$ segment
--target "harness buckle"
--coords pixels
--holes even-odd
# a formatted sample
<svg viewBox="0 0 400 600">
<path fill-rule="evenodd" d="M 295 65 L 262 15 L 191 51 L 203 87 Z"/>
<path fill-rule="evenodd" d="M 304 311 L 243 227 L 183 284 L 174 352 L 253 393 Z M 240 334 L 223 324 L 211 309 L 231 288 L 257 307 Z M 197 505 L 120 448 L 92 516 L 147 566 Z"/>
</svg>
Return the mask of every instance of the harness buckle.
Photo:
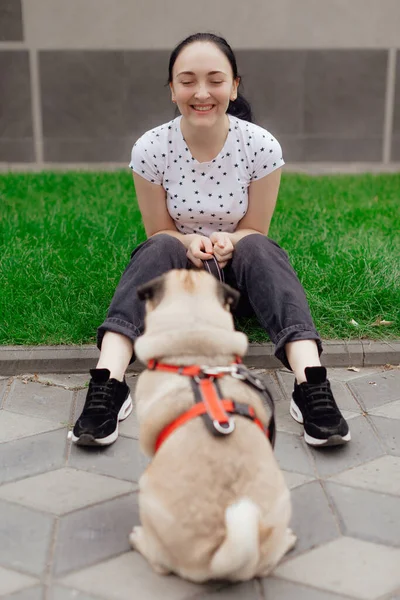
<svg viewBox="0 0 400 600">
<path fill-rule="evenodd" d="M 215 420 L 212 421 L 213 426 L 217 432 L 218 432 L 223 435 L 227 435 L 233 432 L 235 428 L 235 423 L 233 418 L 229 418 L 227 427 L 224 427 L 219 421 Z"/>
<path fill-rule="evenodd" d="M 206 376 L 211 377 L 215 377 L 224 374 L 231 374 L 234 367 L 230 366 L 213 367 L 205 366 L 201 366 L 201 372 Z"/>
</svg>

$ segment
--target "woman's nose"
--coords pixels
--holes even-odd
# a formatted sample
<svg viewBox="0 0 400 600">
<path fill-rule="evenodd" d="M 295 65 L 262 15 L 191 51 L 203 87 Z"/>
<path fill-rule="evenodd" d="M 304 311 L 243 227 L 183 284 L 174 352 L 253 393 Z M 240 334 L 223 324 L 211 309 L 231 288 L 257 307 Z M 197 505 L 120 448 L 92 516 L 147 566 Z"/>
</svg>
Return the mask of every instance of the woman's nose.
<svg viewBox="0 0 400 600">
<path fill-rule="evenodd" d="M 205 99 L 209 97 L 209 92 L 206 85 L 199 85 L 194 96 L 200 100 L 201 99 Z"/>
</svg>

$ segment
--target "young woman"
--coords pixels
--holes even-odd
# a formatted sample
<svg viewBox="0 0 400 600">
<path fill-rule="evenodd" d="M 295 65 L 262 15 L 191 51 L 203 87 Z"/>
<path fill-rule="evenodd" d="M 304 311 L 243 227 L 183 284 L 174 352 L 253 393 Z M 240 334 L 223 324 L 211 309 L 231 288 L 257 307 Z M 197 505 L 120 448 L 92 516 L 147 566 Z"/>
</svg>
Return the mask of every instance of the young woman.
<svg viewBox="0 0 400 600">
<path fill-rule="evenodd" d="M 73 441 L 80 444 L 111 444 L 118 436 L 118 421 L 128 416 L 132 408 L 129 389 L 124 380 L 125 370 L 132 359 L 135 339 L 143 332 L 144 307 L 135 294 L 138 286 L 174 268 L 202 267 L 202 261 L 215 257 L 224 271 L 226 282 L 241 291 L 238 313 L 255 314 L 275 345 L 275 353 L 284 365 L 293 371 L 296 378 L 290 412 L 297 421 L 303 423 L 306 443 L 317 446 L 341 444 L 351 439 L 349 429 L 335 402 L 326 373 L 320 362 L 321 342 L 312 320 L 304 292 L 284 250 L 267 237 L 278 194 L 283 161 L 280 144 L 269 132 L 252 123 L 251 108 L 239 92 L 240 82 L 234 54 L 225 39 L 207 33 L 198 33 L 182 41 L 171 54 L 169 66 L 169 81 L 172 102 L 178 106 L 180 116 L 144 134 L 134 145 L 130 164 L 139 205 L 148 240 L 136 248 L 116 290 L 106 319 L 98 331 L 98 346 L 101 351 L 96 369 L 91 370 L 91 380 L 84 409 L 73 430 Z"/>
</svg>

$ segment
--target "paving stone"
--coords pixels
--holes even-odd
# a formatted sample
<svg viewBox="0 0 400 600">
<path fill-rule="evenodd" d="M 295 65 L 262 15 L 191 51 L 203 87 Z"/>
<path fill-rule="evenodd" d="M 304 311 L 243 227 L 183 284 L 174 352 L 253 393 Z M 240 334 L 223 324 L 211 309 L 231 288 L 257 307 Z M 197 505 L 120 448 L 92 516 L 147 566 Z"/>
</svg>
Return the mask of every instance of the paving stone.
<svg viewBox="0 0 400 600">
<path fill-rule="evenodd" d="M 324 591 L 320 589 L 315 589 L 295 583 L 288 582 L 274 577 L 269 577 L 261 580 L 264 594 L 264 600 L 346 600 L 352 600 L 347 596 L 339 595 Z"/>
<path fill-rule="evenodd" d="M 207 587 L 186 581 L 172 575 L 165 577 L 155 574 L 149 564 L 139 553 L 131 551 L 107 561 L 64 577 L 60 582 L 64 585 L 75 588 L 89 594 L 96 595 L 112 600 L 132 600 L 133 594 L 141 600 L 186 600 L 206 591 Z"/>
<path fill-rule="evenodd" d="M 293 373 L 289 371 L 285 370 L 278 370 L 276 373 L 277 378 L 282 390 L 283 395 L 285 399 L 290 401 L 292 394 L 294 386 L 295 377 Z"/>
<path fill-rule="evenodd" d="M 292 490 L 291 494 L 293 513 L 292 515 L 291 526 L 298 539 L 295 548 L 291 551 L 290 556 L 295 555 L 334 539 L 341 535 L 336 519 L 331 510 L 327 499 L 321 485 L 317 480 Z"/>
<path fill-rule="evenodd" d="M 0 595 L 2 599 L 7 598 L 7 596 L 12 594 L 12 598 L 19 598 L 19 596 L 14 594 L 16 592 L 25 588 L 28 588 L 38 582 L 37 580 L 29 576 L 4 568 L 0 566 Z"/>
<path fill-rule="evenodd" d="M 290 490 L 300 486 L 313 480 L 312 476 L 286 471 L 282 471 L 286 482 Z"/>
<path fill-rule="evenodd" d="M 251 369 L 252 374 L 258 376 L 265 384 L 268 388 L 275 402 L 279 402 L 285 400 L 285 397 L 276 378 L 274 377 L 273 372 L 264 370 Z"/>
<path fill-rule="evenodd" d="M 67 423 L 69 420 L 72 406 L 73 396 L 73 392 L 63 389 L 32 382 L 24 383 L 17 378 L 13 383 L 9 394 L 3 407 L 10 411 L 35 417 L 42 417 L 48 420 L 52 420 L 58 423 Z"/>
<path fill-rule="evenodd" d="M 374 409 L 368 410 L 370 415 L 386 417 L 387 418 L 400 420 L 400 400 L 382 406 Z"/>
<path fill-rule="evenodd" d="M 84 374 L 42 374 L 38 373 L 37 378 L 39 383 L 45 384 L 53 386 L 59 386 L 64 387 L 67 389 L 76 390 L 80 389 L 87 388 L 90 377 L 90 373 Z"/>
<path fill-rule="evenodd" d="M 2 405 L 3 401 L 6 389 L 7 389 L 8 381 L 7 379 L 1 379 L 0 382 L 0 408 Z"/>
<path fill-rule="evenodd" d="M 126 551 L 130 549 L 128 537 L 134 525 L 139 525 L 138 498 L 136 492 L 74 512 L 61 518 L 57 535 L 53 564 L 53 571 L 57 575 L 88 566 L 97 562 Z"/>
<path fill-rule="evenodd" d="M 68 588 L 61 586 L 56 585 L 51 588 L 48 600 L 100 600 L 100 598 L 90 594 L 90 595 L 73 588 Z"/>
<path fill-rule="evenodd" d="M 64 468 L 24 479 L 20 481 L 0 486 L 0 497 L 10 502 L 15 502 L 31 508 L 60 515 L 65 514 L 74 510 L 134 491 L 138 487 L 134 484 L 109 477 L 81 471 L 69 468 Z"/>
<path fill-rule="evenodd" d="M 219 590 L 197 594 L 195 596 L 191 595 L 187 596 L 185 600 L 256 600 L 260 600 L 260 596 L 256 582 L 254 580 L 246 582 L 234 584 Z"/>
<path fill-rule="evenodd" d="M 137 418 L 136 410 L 135 405 L 132 411 L 128 418 L 123 421 L 119 422 L 119 434 L 122 436 L 133 438 L 137 440 L 139 439 L 139 424 Z"/>
<path fill-rule="evenodd" d="M 59 468 L 64 466 L 65 460 L 67 441 L 66 428 L 58 429 L 58 430 L 8 442 L 1 445 L 0 460 L 0 484 L 10 481 Z"/>
<path fill-rule="evenodd" d="M 346 535 L 384 544 L 396 546 L 400 546 L 400 498 L 375 492 L 348 487 L 329 482 L 325 484 L 327 492 L 333 503 L 336 512 L 339 516 L 342 524 L 342 532 Z"/>
<path fill-rule="evenodd" d="M 373 367 L 359 367 L 359 371 L 353 371 L 348 368 L 328 368 L 328 377 L 330 381 L 339 381 L 343 383 L 357 379 L 363 377 L 374 375 L 382 372 L 386 369 L 381 366 L 377 366 Z"/>
<path fill-rule="evenodd" d="M 391 362 L 398 365 L 400 358 L 400 343 L 398 340 L 384 341 L 378 342 L 380 341 L 363 340 L 362 342 L 364 359 L 364 365 L 385 364 L 390 364 Z"/>
<path fill-rule="evenodd" d="M 309 552 L 286 561 L 277 567 L 273 574 L 277 577 L 333 592 L 365 600 L 374 600 L 397 589 L 400 584 L 400 549 L 385 546 L 348 537 L 341 537 Z"/>
<path fill-rule="evenodd" d="M 283 432 L 278 432 L 276 439 L 275 453 L 279 464 L 281 468 L 287 471 L 299 473 L 307 475 L 315 476 L 315 471 L 307 448 L 303 438 Z"/>
<path fill-rule="evenodd" d="M 343 472 L 330 478 L 331 481 L 352 487 L 368 489 L 374 491 L 400 496 L 400 458 L 392 456 L 384 456 L 357 467 Z"/>
<path fill-rule="evenodd" d="M 27 416 L 0 409 L 0 443 L 8 442 L 14 440 L 49 431 L 59 428 L 60 424 L 55 422 L 37 418 L 31 416 Z"/>
<path fill-rule="evenodd" d="M 341 410 L 351 411 L 360 413 L 361 411 L 359 404 L 356 401 L 345 384 L 340 381 L 330 379 L 333 394 L 338 405 Z M 294 375 L 288 372 L 278 372 L 277 376 L 285 392 L 286 399 L 291 399 L 295 379 Z M 329 372 L 327 376 L 330 376 Z"/>
<path fill-rule="evenodd" d="M 5 595 L 4 597 L 2 594 L 1 599 L 4 600 L 42 600 L 45 596 L 45 591 L 42 586 L 36 586 L 27 588 L 15 593 Z"/>
<path fill-rule="evenodd" d="M 341 446 L 314 449 L 313 447 L 311 451 L 318 473 L 323 477 L 327 477 L 367 462 L 383 455 L 384 451 L 367 419 L 363 415 L 351 420 L 349 424 L 352 438 L 350 442 Z"/>
<path fill-rule="evenodd" d="M 360 403 L 363 408 L 368 412 L 370 409 L 399 400 L 400 400 L 400 370 L 393 370 L 382 372 L 370 377 L 363 377 L 353 381 L 348 384 L 353 393 Z"/>
<path fill-rule="evenodd" d="M 136 482 L 138 481 L 148 462 L 139 449 L 139 444 L 137 440 L 120 436 L 115 443 L 107 447 L 102 448 L 77 446 L 72 444 L 70 457 L 68 463 L 70 467 L 123 479 Z"/>
<path fill-rule="evenodd" d="M 0 564 L 4 566 L 34 575 L 41 575 L 45 569 L 48 552 L 50 546 L 53 524 L 53 517 L 39 513 L 21 506 L 11 504 L 0 500 Z"/>
<path fill-rule="evenodd" d="M 287 399 L 280 401 L 275 403 L 275 411 L 276 427 L 277 431 L 281 431 L 294 434 L 298 436 L 302 435 L 304 430 L 303 426 L 294 420 L 289 411 L 290 403 L 291 402 Z"/>
<path fill-rule="evenodd" d="M 400 456 L 400 429 L 398 420 L 392 420 L 392 419 L 374 416 L 369 417 L 377 432 L 382 444 L 388 454 Z"/>
</svg>

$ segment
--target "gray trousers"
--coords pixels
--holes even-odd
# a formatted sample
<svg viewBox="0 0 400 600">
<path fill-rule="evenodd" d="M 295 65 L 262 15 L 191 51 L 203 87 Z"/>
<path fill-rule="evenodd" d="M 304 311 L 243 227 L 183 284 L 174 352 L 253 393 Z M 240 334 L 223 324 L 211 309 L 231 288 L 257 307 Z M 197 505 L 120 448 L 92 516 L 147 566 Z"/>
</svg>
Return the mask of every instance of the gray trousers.
<svg viewBox="0 0 400 600">
<path fill-rule="evenodd" d="M 237 316 L 248 316 L 255 315 L 261 325 L 267 332 L 275 347 L 275 356 L 290 370 L 285 351 L 285 343 L 300 340 L 316 340 L 319 352 L 322 353 L 322 344 L 314 325 L 304 291 L 298 278 L 290 263 L 286 252 L 274 241 L 260 234 L 251 234 L 241 239 L 236 245 L 232 259 L 224 269 L 225 282 L 239 291 L 241 295 L 239 303 L 233 314 Z M 137 298 L 136 290 L 138 286 L 172 269 L 178 268 L 193 268 L 192 263 L 187 259 L 185 246 L 178 240 L 167 234 L 160 234 L 150 238 L 135 249 L 117 287 L 109 309 L 107 317 L 98 330 L 97 343 L 99 350 L 106 330 L 122 334 L 133 341 L 144 332 L 144 303 Z"/>
</svg>

